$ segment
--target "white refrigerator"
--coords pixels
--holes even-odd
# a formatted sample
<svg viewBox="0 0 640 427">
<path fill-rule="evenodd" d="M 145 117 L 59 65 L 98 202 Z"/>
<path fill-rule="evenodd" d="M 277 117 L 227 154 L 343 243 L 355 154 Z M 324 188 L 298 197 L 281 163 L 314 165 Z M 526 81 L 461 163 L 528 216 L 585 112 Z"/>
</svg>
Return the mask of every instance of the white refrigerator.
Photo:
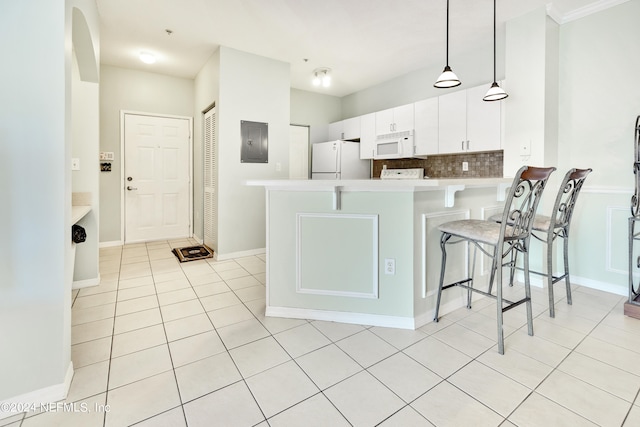
<svg viewBox="0 0 640 427">
<path fill-rule="evenodd" d="M 370 160 L 364 159 L 360 159 L 360 144 L 356 142 L 338 140 L 312 144 L 312 179 L 338 180 L 341 179 L 370 179 Z"/>
</svg>

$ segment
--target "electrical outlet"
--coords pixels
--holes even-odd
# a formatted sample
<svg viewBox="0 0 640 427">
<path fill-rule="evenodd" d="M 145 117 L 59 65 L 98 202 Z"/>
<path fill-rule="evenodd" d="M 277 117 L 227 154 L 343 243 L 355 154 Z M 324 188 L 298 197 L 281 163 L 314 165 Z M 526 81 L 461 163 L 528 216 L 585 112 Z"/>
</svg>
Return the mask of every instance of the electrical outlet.
<svg viewBox="0 0 640 427">
<path fill-rule="evenodd" d="M 468 162 L 464 161 L 466 162 L 462 162 L 462 171 L 468 171 L 469 169 L 469 167 Z"/>
<path fill-rule="evenodd" d="M 395 275 L 395 259 L 394 259 L 389 258 L 385 259 L 385 274 L 388 275 Z"/>
<path fill-rule="evenodd" d="M 74 171 L 80 170 L 80 159 L 78 158 L 72 158 L 71 161 L 71 169 Z"/>
<path fill-rule="evenodd" d="M 531 147 L 531 141 L 529 140 L 530 141 L 525 141 L 521 144 L 520 151 L 520 155 L 523 156 L 528 156 L 530 155 Z"/>
</svg>

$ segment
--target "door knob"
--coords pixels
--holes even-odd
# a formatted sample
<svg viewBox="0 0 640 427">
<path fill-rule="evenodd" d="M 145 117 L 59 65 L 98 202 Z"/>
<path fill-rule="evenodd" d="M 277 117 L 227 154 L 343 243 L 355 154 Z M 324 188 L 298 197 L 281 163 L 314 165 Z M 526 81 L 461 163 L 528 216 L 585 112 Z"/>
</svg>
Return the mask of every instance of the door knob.
<svg viewBox="0 0 640 427">
<path fill-rule="evenodd" d="M 136 190 L 138 189 L 130 186 L 127 186 L 127 190 L 129 191 Z"/>
</svg>

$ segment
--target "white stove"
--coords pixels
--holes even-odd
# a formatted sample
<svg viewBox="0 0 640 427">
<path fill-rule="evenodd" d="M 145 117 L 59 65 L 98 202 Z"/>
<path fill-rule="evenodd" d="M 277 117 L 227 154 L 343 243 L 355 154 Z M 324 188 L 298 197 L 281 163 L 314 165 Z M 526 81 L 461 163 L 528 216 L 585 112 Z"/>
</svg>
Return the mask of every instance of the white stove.
<svg viewBox="0 0 640 427">
<path fill-rule="evenodd" d="M 424 179 L 424 168 L 410 168 L 408 169 L 382 169 L 380 179 Z"/>
</svg>

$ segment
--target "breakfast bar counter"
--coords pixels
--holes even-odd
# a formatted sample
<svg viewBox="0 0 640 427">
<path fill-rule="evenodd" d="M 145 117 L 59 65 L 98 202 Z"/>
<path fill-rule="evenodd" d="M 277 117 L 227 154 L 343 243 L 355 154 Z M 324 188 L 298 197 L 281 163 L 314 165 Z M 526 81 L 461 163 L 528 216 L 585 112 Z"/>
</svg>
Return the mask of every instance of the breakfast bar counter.
<svg viewBox="0 0 640 427">
<path fill-rule="evenodd" d="M 245 183 L 251 186 L 263 186 L 266 191 L 266 221 L 267 279 L 266 316 L 300 318 L 414 329 L 432 320 L 440 270 L 439 224 L 449 221 L 468 218 L 483 219 L 501 211 L 505 193 L 513 179 L 507 178 L 472 178 L 468 179 L 378 180 L 256 180 Z M 466 247 L 460 245 L 448 254 L 448 274 L 466 274 L 468 256 Z M 441 314 L 465 305 L 462 293 L 451 291 L 441 305 Z M 488 272 L 484 262 L 480 262 L 475 280 L 487 280 Z"/>
</svg>

